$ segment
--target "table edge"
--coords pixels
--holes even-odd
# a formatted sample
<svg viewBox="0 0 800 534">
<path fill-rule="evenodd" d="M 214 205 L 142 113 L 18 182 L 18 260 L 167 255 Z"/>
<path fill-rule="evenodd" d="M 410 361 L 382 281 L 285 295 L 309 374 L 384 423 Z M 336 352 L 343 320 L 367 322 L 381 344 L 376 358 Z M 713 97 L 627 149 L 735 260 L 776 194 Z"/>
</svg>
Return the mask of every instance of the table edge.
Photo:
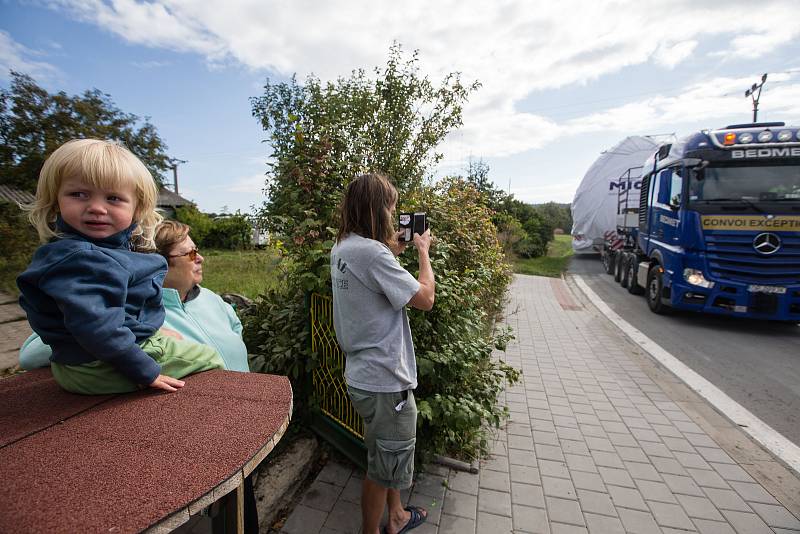
<svg viewBox="0 0 800 534">
<path fill-rule="evenodd" d="M 191 516 L 196 514 L 232 491 L 242 484 L 245 477 L 249 476 L 274 448 L 284 435 L 293 415 L 293 393 L 290 397 L 289 410 L 281 425 L 267 442 L 242 467 L 225 480 L 205 494 L 181 509 L 171 514 L 143 531 L 143 534 L 167 534 L 187 522 Z"/>
</svg>

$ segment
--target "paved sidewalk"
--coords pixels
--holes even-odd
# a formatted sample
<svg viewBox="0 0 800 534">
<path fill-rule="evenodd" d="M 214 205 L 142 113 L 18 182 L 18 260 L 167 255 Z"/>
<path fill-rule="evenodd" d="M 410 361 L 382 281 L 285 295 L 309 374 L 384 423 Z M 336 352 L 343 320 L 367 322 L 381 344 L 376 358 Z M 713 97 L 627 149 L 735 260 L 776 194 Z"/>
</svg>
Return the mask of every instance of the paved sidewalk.
<svg viewBox="0 0 800 534">
<path fill-rule="evenodd" d="M 478 476 L 434 466 L 419 476 L 405 499 L 430 510 L 428 523 L 411 532 L 419 534 L 475 533 L 656 533 L 747 534 L 800 532 L 800 521 L 695 422 L 703 418 L 672 396 L 652 378 L 640 353 L 618 329 L 559 280 L 517 275 L 511 290 L 506 322 L 515 328 L 516 339 L 500 357 L 522 370 L 521 383 L 507 389 L 503 397 L 513 416 L 505 428 L 497 433 L 492 456 L 482 463 Z M 359 490 L 363 474 L 344 464 L 327 464 L 281 531 L 290 534 L 360 532 Z M 797 479 L 789 474 L 783 482 L 796 489 Z M 789 503 L 797 514 L 796 500 Z"/>
<path fill-rule="evenodd" d="M 15 367 L 18 363 L 20 347 L 24 341 L 32 333 L 24 312 L 19 306 L 16 298 L 4 292 L 0 292 L 0 371 Z"/>
</svg>

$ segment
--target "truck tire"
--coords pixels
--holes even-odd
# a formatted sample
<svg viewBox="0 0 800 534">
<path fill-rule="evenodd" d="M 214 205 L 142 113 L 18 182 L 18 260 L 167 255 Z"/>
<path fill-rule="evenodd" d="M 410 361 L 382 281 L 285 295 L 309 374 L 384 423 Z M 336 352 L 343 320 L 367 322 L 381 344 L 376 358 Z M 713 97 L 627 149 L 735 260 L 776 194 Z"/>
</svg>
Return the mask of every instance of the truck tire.
<svg viewBox="0 0 800 534">
<path fill-rule="evenodd" d="M 607 274 L 613 274 L 614 270 L 614 256 L 613 252 L 605 248 L 602 253 L 601 259 L 602 263 L 604 269 Z"/>
<path fill-rule="evenodd" d="M 624 254 L 621 252 L 617 252 L 614 256 L 614 280 L 617 282 L 621 282 L 623 270 L 623 264 Z"/>
<path fill-rule="evenodd" d="M 629 277 L 628 266 L 631 260 L 631 254 L 627 253 L 622 253 L 621 267 L 620 284 L 622 288 L 627 288 L 629 283 Z"/>
<path fill-rule="evenodd" d="M 627 275 L 628 283 L 627 288 L 629 293 L 635 295 L 640 295 L 644 293 L 644 288 L 638 284 L 637 271 L 638 260 L 636 255 L 632 254 L 629 259 L 627 267 Z"/>
<path fill-rule="evenodd" d="M 656 264 L 651 267 L 648 273 L 647 282 L 646 294 L 648 306 L 652 312 L 661 315 L 668 313 L 668 307 L 662 302 L 663 286 L 663 267 Z"/>
</svg>

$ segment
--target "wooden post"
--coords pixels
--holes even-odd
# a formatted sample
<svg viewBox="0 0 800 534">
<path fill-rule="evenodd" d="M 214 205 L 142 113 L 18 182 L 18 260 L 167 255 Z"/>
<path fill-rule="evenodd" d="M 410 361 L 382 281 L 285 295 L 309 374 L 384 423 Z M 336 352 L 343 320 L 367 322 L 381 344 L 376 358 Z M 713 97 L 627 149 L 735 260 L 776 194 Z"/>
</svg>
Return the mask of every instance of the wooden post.
<svg viewBox="0 0 800 534">
<path fill-rule="evenodd" d="M 222 508 L 221 513 L 224 519 L 224 530 L 225 534 L 244 534 L 244 480 L 242 477 L 242 482 L 233 490 L 222 498 L 220 503 Z"/>
</svg>

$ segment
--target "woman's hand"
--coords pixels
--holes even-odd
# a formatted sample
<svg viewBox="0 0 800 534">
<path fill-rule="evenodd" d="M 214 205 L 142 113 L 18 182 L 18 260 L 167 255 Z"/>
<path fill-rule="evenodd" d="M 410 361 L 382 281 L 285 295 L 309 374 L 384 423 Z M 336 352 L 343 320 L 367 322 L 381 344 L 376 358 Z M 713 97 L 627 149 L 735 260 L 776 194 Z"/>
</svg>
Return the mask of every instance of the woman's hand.
<svg viewBox="0 0 800 534">
<path fill-rule="evenodd" d="M 407 246 L 407 243 L 399 240 L 405 233 L 404 231 L 398 231 L 395 235 L 394 243 L 390 244 L 389 247 L 392 252 L 394 256 L 398 256 L 404 252 Z"/>
<path fill-rule="evenodd" d="M 427 254 L 429 251 L 432 240 L 430 229 L 427 229 L 422 235 L 415 233 L 413 239 L 415 246 L 419 252 L 423 252 Z"/>
<path fill-rule="evenodd" d="M 164 335 L 172 337 L 179 340 L 183 340 L 184 339 L 182 335 L 178 332 L 171 329 L 165 328 L 163 327 L 158 331 Z"/>
<path fill-rule="evenodd" d="M 169 392 L 174 392 L 181 388 L 185 385 L 184 381 L 177 379 L 164 375 L 159 374 L 157 378 L 148 386 L 155 389 L 160 389 Z"/>
</svg>

